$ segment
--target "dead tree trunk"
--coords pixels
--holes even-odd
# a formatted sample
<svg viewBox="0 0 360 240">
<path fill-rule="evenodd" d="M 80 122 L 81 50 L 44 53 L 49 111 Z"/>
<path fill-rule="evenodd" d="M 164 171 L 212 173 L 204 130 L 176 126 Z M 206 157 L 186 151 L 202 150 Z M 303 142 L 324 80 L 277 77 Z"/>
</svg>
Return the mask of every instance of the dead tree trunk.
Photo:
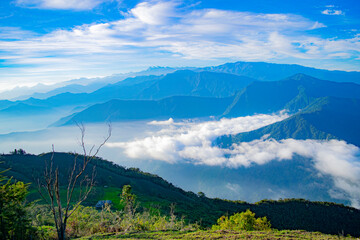
<svg viewBox="0 0 360 240">
<path fill-rule="evenodd" d="M 83 124 L 77 124 L 81 132 L 81 137 L 80 144 L 83 152 L 83 156 L 76 154 L 74 157 L 74 161 L 73 166 L 69 174 L 67 187 L 66 190 L 66 201 L 62 204 L 61 199 L 59 177 L 59 171 L 58 167 L 54 168 L 54 159 L 55 153 L 54 146 L 52 146 L 52 153 L 49 164 L 45 159 L 44 181 L 38 180 L 38 190 L 41 196 L 50 208 L 53 216 L 59 240 L 66 240 L 66 228 L 68 219 L 81 204 L 82 202 L 86 200 L 94 185 L 95 175 L 95 165 L 94 167 L 91 176 L 84 175 L 84 173 L 87 168 L 89 163 L 96 157 L 100 150 L 110 138 L 111 134 L 111 127 L 109 124 L 107 137 L 105 137 L 103 142 L 95 149 L 95 145 L 93 145 L 89 151 L 87 151 L 84 140 L 85 134 L 85 128 Z M 80 192 L 77 200 L 72 203 L 75 187 L 78 187 Z M 82 158 L 82 161 L 78 162 L 78 157 Z"/>
</svg>

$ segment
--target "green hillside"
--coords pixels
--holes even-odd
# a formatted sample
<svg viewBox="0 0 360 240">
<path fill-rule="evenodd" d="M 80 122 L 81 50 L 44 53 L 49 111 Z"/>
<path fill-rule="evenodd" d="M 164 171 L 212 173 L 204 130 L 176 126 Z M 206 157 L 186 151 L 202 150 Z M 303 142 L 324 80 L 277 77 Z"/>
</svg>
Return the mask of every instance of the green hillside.
<svg viewBox="0 0 360 240">
<path fill-rule="evenodd" d="M 349 99 L 330 97 L 316 98 L 310 105 L 297 114 L 287 119 L 253 131 L 230 136 L 224 136 L 217 139 L 215 142 L 223 147 L 229 146 L 233 143 L 240 142 L 246 142 L 261 138 L 262 136 L 266 135 L 277 140 L 291 138 L 304 140 L 307 139 L 340 139 L 356 145 L 360 146 L 359 132 L 360 132 L 360 99 Z"/>
<path fill-rule="evenodd" d="M 270 82 L 254 82 L 236 94 L 233 103 L 228 108 L 224 114 L 227 117 L 233 117 L 251 115 L 258 113 L 272 113 L 284 109 L 290 110 L 292 112 L 296 112 L 301 109 L 306 108 L 314 99 L 322 97 L 352 98 L 359 99 L 360 97 L 360 85 L 353 83 L 341 83 L 321 80 L 313 77 L 302 74 L 298 74 L 280 81 Z"/>
<path fill-rule="evenodd" d="M 218 199 L 211 199 L 204 196 L 184 191 L 159 177 L 136 169 L 127 169 L 101 159 L 95 159 L 87 168 L 89 174 L 93 166 L 96 166 L 96 186 L 85 205 L 92 206 L 99 200 L 113 200 L 115 207 L 122 207 L 118 204 L 121 186 L 129 184 L 133 187 L 133 192 L 138 196 L 138 200 L 141 204 L 140 208 L 158 207 L 164 212 L 168 212 L 171 203 L 176 203 L 175 213 L 179 216 L 184 216 L 187 221 L 199 223 L 203 226 L 212 226 L 220 216 L 250 209 L 259 217 L 267 216 L 274 228 L 279 229 L 302 229 L 310 231 L 320 231 L 324 233 L 337 234 L 341 232 L 355 236 L 360 236 L 360 210 L 333 203 L 315 202 L 294 199 L 274 201 L 266 200 L 255 204 L 251 204 L 239 201 L 230 201 Z M 1 156 L 1 170 L 11 168 L 6 174 L 22 181 L 31 182 L 42 178 L 46 158 L 48 161 L 52 154 L 48 153 L 39 155 L 32 155 L 6 154 Z M 54 167 L 59 167 L 60 173 L 60 184 L 64 186 L 75 154 L 67 153 L 55 153 L 54 158 Z M 38 198 L 34 183 L 30 189 L 31 193 L 28 199 L 33 200 Z"/>
</svg>

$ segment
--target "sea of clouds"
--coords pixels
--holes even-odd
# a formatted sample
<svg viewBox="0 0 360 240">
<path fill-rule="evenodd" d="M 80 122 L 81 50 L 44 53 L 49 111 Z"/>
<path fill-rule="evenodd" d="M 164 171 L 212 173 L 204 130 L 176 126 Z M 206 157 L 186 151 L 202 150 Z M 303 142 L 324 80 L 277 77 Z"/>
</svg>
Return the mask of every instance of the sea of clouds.
<svg viewBox="0 0 360 240">
<path fill-rule="evenodd" d="M 264 115 L 265 114 L 236 118 L 215 120 L 203 122 L 189 121 L 176 122 L 172 119 L 165 121 L 154 121 L 147 124 L 161 127 L 157 131 L 149 132 L 146 137 L 120 142 L 109 142 L 106 147 L 115 148 L 121 148 L 128 157 L 133 159 L 158 160 L 170 163 L 187 163 L 198 165 L 218 166 L 232 168 L 245 167 L 249 168 L 256 165 L 264 165 L 272 161 L 290 161 L 296 155 L 311 159 L 313 166 L 318 172 L 319 176 L 326 175 L 333 179 L 334 187 L 329 193 L 331 197 L 351 201 L 352 206 L 360 208 L 360 148 L 339 140 L 304 140 L 286 139 L 277 141 L 266 136 L 250 142 L 241 142 L 234 144 L 229 148 L 222 148 L 212 143 L 219 136 L 251 131 L 282 120 L 290 116 L 283 112 L 278 114 Z"/>
</svg>

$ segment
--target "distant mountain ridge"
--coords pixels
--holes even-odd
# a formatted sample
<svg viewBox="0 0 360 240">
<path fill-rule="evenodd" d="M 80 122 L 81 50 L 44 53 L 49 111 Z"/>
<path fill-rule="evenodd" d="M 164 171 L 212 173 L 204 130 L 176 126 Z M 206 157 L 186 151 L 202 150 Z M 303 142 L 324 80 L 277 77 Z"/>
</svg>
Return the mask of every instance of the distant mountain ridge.
<svg viewBox="0 0 360 240">
<path fill-rule="evenodd" d="M 69 92 L 70 93 L 89 93 L 101 88 L 109 84 L 112 84 L 121 81 L 125 79 L 134 77 L 138 76 L 159 75 L 167 74 L 178 70 L 185 69 L 193 69 L 191 68 L 181 68 L 159 67 L 150 67 L 143 71 L 137 72 L 133 72 L 122 74 L 115 74 L 107 77 L 87 78 L 74 79 L 52 85 L 47 85 L 39 84 L 33 87 L 17 87 L 12 90 L 5 91 L 0 93 L 0 99 L 19 100 L 25 100 L 29 98 L 45 99 L 54 96 L 58 94 Z"/>
<path fill-rule="evenodd" d="M 28 98 L 34 98 L 45 99 L 55 95 L 68 92 L 73 93 L 88 93 L 96 90 L 108 84 L 114 83 L 130 77 L 153 75 L 157 75 L 157 76 L 174 72 L 178 70 L 190 70 L 198 72 L 206 71 L 233 74 L 255 79 L 262 81 L 275 81 L 300 73 L 313 76 L 320 79 L 341 82 L 349 82 L 360 83 L 360 72 L 353 71 L 348 72 L 344 71 L 319 69 L 293 64 L 281 64 L 261 62 L 240 62 L 228 63 L 220 65 L 200 68 L 188 67 L 170 68 L 172 67 L 150 67 L 146 70 L 138 72 L 133 72 L 125 74 L 117 74 L 102 78 L 85 79 L 85 78 L 72 80 L 50 86 L 40 84 L 32 88 L 28 87 L 16 88 L 2 93 L 1 99 L 5 99 L 24 100 Z"/>
<path fill-rule="evenodd" d="M 76 122 L 112 122 L 130 120 L 157 119 L 182 118 L 197 118 L 221 115 L 229 104 L 233 101 L 233 97 L 223 98 L 210 98 L 186 96 L 175 96 L 157 100 L 119 100 L 117 99 L 111 100 L 105 103 L 94 105 L 78 113 L 60 120 L 56 125 L 64 125 L 73 124 Z"/>
<path fill-rule="evenodd" d="M 112 99 L 135 100 L 154 100 L 174 96 L 191 96 L 214 97 L 228 97 L 234 95 L 236 91 L 240 90 L 255 80 L 248 78 L 229 74 L 205 72 L 195 72 L 188 70 L 180 70 L 170 74 L 158 76 L 153 75 L 147 76 L 140 76 L 123 80 L 114 84 L 110 84 L 91 93 L 63 93 L 44 99 L 40 99 L 30 98 L 24 101 L 4 102 L 7 107 L 21 103 L 31 106 L 54 108 L 59 107 L 71 106 L 75 107 L 82 106 L 87 106 L 112 100 Z"/>
<path fill-rule="evenodd" d="M 345 72 L 347 71 L 329 70 L 319 69 L 308 67 L 303 66 L 295 64 L 281 64 L 261 62 L 243 62 L 239 61 L 234 63 L 227 63 L 217 66 L 201 68 L 203 69 L 201 70 L 234 74 L 239 75 L 245 76 L 256 79 L 262 81 L 276 81 L 280 79 L 283 79 L 296 74 L 301 73 L 312 76 L 319 79 L 340 82 L 352 82 L 360 84 L 360 72 L 355 71 Z"/>
<path fill-rule="evenodd" d="M 235 96 L 234 101 L 229 107 L 223 115 L 227 117 L 232 117 L 250 115 L 257 113 L 270 113 L 278 111 L 282 109 L 287 109 L 294 112 L 306 107 L 316 98 L 330 96 L 335 97 L 360 98 L 360 85 L 353 83 L 342 83 L 322 80 L 302 74 L 297 74 L 295 75 L 280 81 L 264 82 L 257 81 L 252 83 L 241 91 Z"/>
<path fill-rule="evenodd" d="M 360 99 L 360 85 L 356 83 L 360 72 L 329 71 L 310 68 L 297 65 L 272 64 L 268 63 L 252 63 L 236 62 L 213 67 L 178 70 L 170 68 L 155 68 L 147 71 L 157 73 L 156 75 L 138 76 L 125 79 L 105 86 L 90 93 L 61 93 L 45 99 L 30 98 L 23 101 L 0 101 L 0 115 L 4 117 L 15 117 L 20 118 L 32 115 L 38 115 L 58 113 L 62 118 L 55 125 L 70 124 L 74 121 L 95 122 L 156 119 L 179 118 L 194 118 L 214 116 L 219 118 L 224 117 L 228 118 L 258 114 L 270 114 L 285 109 L 294 114 L 307 108 L 321 98 L 328 97 L 356 99 Z M 315 112 L 311 121 L 303 117 L 311 115 L 298 115 L 290 120 L 285 129 L 276 134 L 271 130 L 274 136 L 313 138 L 317 139 L 340 138 L 344 137 L 354 144 L 358 144 L 357 137 L 344 136 L 338 132 L 333 132 L 323 128 L 314 125 L 315 119 Z M 301 73 L 296 74 L 289 77 L 288 74 L 299 71 L 314 74 L 311 76 Z M 348 113 L 342 116 L 354 125 L 350 120 L 353 116 Z M 317 79 L 314 75 L 333 80 L 338 82 Z M 283 80 L 274 81 L 274 79 L 286 75 Z M 330 114 L 320 110 L 318 114 L 323 115 Z M 333 114 L 332 118 L 342 120 Z M 332 128 L 340 130 L 335 124 Z M 326 121 L 326 117 L 321 117 L 322 121 Z M 168 73 L 163 76 L 159 73 Z M 255 81 L 261 79 L 265 81 Z"/>
<path fill-rule="evenodd" d="M 234 95 L 238 90 L 242 89 L 252 82 L 254 81 L 254 79 L 225 73 L 214 73 L 205 71 L 201 72 L 196 72 L 188 70 L 182 70 L 165 76 L 157 81 L 152 85 L 141 92 L 139 96 L 140 99 L 159 99 L 172 96 L 188 96 L 211 97 L 228 97 Z"/>
<path fill-rule="evenodd" d="M 167 97 L 156 101 L 152 100 L 112 100 L 101 104 L 97 104 L 64 119 L 59 122 L 62 124 L 70 124 L 74 122 L 97 122 L 130 120 L 151 119 L 186 118 L 208 117 L 212 116 L 229 118 L 257 114 L 270 114 L 285 109 L 292 113 L 296 113 L 301 110 L 309 107 L 314 102 L 323 97 L 349 98 L 360 99 L 360 85 L 353 83 L 343 83 L 321 80 L 302 74 L 297 74 L 284 80 L 271 82 L 264 82 L 256 81 L 251 83 L 233 96 L 226 98 L 218 98 L 221 96 L 230 94 L 234 89 L 228 87 L 236 85 L 230 81 L 227 87 L 217 88 L 215 84 L 210 89 L 215 90 L 212 92 L 208 91 L 205 84 L 201 84 L 201 75 L 209 73 L 203 73 L 199 75 L 193 72 L 181 71 L 173 74 L 167 78 L 155 79 L 145 82 L 151 87 L 145 88 L 144 92 L 154 88 L 155 95 L 147 95 L 147 98 L 156 98 L 167 95 L 170 87 L 173 94 L 180 92 L 197 95 L 199 91 L 207 95 L 212 95 L 212 97 L 201 97 L 185 96 Z M 177 74 L 190 76 L 191 84 L 185 85 L 183 89 L 178 89 L 173 80 L 177 81 L 179 78 L 173 76 Z M 212 81 L 216 83 L 220 81 Z M 237 85 L 240 89 L 240 84 Z"/>
</svg>

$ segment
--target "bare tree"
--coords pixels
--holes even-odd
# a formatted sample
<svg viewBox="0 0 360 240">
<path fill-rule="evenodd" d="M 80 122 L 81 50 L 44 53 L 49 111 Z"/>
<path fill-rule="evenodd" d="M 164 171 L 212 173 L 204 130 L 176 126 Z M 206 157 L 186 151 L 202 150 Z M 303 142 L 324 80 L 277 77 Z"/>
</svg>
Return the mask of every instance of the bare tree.
<svg viewBox="0 0 360 240">
<path fill-rule="evenodd" d="M 91 161 L 96 157 L 100 150 L 105 144 L 111 136 L 112 129 L 110 123 L 108 126 L 108 134 L 97 148 L 93 145 L 88 152 L 86 148 L 85 143 L 85 128 L 83 124 L 76 123 L 81 132 L 81 138 L 80 143 L 82 150 L 82 155 L 76 154 L 75 153 L 73 165 L 69 173 L 66 191 L 66 201 L 63 203 L 61 199 L 59 177 L 59 169 L 57 166 L 54 171 L 54 156 L 55 154 L 54 145 L 52 145 L 52 152 L 50 162 L 46 160 L 45 161 L 44 181 L 38 180 L 38 190 L 41 196 L 47 203 L 51 210 L 55 223 L 59 240 L 66 240 L 66 234 L 67 220 L 81 204 L 82 202 L 86 200 L 94 185 L 95 175 L 95 166 L 93 167 L 91 176 L 85 174 L 85 171 Z M 77 186 L 79 192 L 76 200 L 74 197 L 74 191 Z M 83 160 L 78 161 L 79 158 Z"/>
</svg>

